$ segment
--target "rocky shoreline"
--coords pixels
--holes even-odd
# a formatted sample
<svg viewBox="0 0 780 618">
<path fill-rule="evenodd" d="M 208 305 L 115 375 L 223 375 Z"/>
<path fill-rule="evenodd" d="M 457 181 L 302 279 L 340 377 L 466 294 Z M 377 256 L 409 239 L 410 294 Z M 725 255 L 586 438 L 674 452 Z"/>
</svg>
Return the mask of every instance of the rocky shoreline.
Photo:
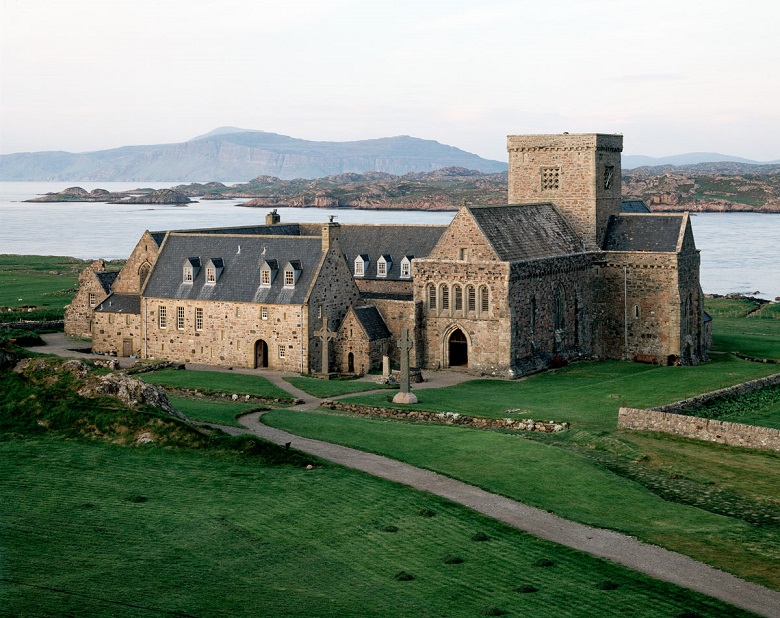
<svg viewBox="0 0 780 618">
<path fill-rule="evenodd" d="M 33 199 L 23 201 L 27 203 L 94 202 L 113 204 L 156 204 L 179 205 L 194 203 L 192 199 L 180 192 L 170 189 L 161 189 L 157 190 L 145 188 L 121 192 L 112 192 L 98 188 L 91 191 L 87 191 L 80 187 L 71 187 L 57 193 L 48 193 Z"/>
</svg>

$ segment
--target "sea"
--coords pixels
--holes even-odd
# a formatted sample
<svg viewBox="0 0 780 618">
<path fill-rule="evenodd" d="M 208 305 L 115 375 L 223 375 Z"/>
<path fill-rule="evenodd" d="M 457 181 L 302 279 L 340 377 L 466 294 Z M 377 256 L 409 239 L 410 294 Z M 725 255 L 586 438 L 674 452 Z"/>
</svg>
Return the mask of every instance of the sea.
<svg viewBox="0 0 780 618">
<path fill-rule="evenodd" d="M 269 208 L 250 208 L 241 206 L 247 199 L 202 201 L 184 206 L 152 205 L 124 205 L 82 202 L 54 203 L 27 203 L 23 201 L 50 192 L 58 192 L 70 186 L 79 186 L 89 191 L 100 188 L 113 192 L 147 187 L 156 189 L 173 187 L 182 182 L 78 182 L 0 182 L 0 254 L 59 255 L 90 259 L 122 259 L 128 257 L 143 231 L 239 226 L 263 223 Z M 773 300 L 780 297 L 780 214 L 736 213 L 696 213 L 691 218 L 697 247 L 701 250 L 701 282 L 704 293 L 721 294 L 738 293 Z M 332 215 L 339 223 L 381 223 L 439 225 L 449 223 L 455 212 L 302 208 L 277 208 L 283 222 L 324 222 Z"/>
</svg>

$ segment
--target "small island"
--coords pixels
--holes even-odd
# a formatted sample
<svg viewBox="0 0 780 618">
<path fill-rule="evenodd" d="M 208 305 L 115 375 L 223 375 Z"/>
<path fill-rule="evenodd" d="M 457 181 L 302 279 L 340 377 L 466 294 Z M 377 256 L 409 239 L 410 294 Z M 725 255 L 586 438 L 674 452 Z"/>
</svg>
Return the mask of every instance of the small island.
<svg viewBox="0 0 780 618">
<path fill-rule="evenodd" d="M 194 203 L 189 197 L 178 191 L 170 189 L 162 189 L 156 190 L 148 188 L 113 193 L 101 188 L 88 191 L 80 187 L 71 187 L 57 193 L 50 193 L 24 201 L 36 203 L 81 202 L 98 202 L 114 204 L 153 204 L 180 205 Z"/>
</svg>

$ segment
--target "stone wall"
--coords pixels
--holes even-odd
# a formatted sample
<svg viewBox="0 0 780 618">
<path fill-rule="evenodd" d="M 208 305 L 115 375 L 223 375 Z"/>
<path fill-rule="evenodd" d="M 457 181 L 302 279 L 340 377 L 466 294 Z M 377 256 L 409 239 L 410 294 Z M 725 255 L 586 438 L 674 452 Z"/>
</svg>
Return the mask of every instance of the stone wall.
<svg viewBox="0 0 780 618">
<path fill-rule="evenodd" d="M 99 353 L 120 356 L 130 356 L 141 357 L 143 345 L 142 339 L 141 316 L 137 314 L 100 312 L 94 314 L 94 322 L 92 338 L 92 350 Z"/>
<path fill-rule="evenodd" d="M 370 294 L 374 293 L 400 295 L 411 295 L 413 292 L 413 286 L 411 278 L 407 280 L 369 279 L 358 277 L 353 278 L 361 293 L 365 293 Z"/>
<path fill-rule="evenodd" d="M 373 369 L 382 369 L 382 352 L 385 348 L 389 349 L 392 340 L 387 339 L 370 341 L 354 312 L 349 312 L 339 328 L 335 346 L 336 350 L 336 370 L 342 373 L 364 374 Z M 350 370 L 349 355 L 353 355 L 352 367 Z"/>
<path fill-rule="evenodd" d="M 531 431 L 547 433 L 556 433 L 569 428 L 569 423 L 550 421 L 535 421 L 531 419 L 493 418 L 475 417 L 449 412 L 435 412 L 419 410 L 365 406 L 326 400 L 320 403 L 322 408 L 344 411 L 356 414 L 375 417 L 395 418 L 404 420 L 430 422 L 464 426 L 486 429 L 507 429 L 519 431 Z"/>
<path fill-rule="evenodd" d="M 114 293 L 138 294 L 142 291 L 142 286 L 156 262 L 160 247 L 156 243 L 148 231 L 143 234 L 111 288 Z M 142 283 L 141 274 L 145 274 L 146 278 Z"/>
<path fill-rule="evenodd" d="M 106 262 L 101 259 L 95 261 L 82 271 L 78 279 L 78 288 L 76 294 L 65 312 L 65 333 L 70 336 L 80 338 L 91 338 L 93 329 L 93 318 L 94 308 L 108 296 L 95 274 L 106 271 Z M 93 302 L 89 301 L 92 294 Z"/>
<path fill-rule="evenodd" d="M 703 418 L 691 415 L 704 404 L 726 397 L 744 394 L 770 386 L 780 385 L 780 373 L 730 387 L 707 393 L 689 399 L 648 410 L 628 408 L 620 408 L 617 428 L 623 429 L 655 431 L 742 447 L 780 450 L 780 430 L 763 427 Z"/>
<path fill-rule="evenodd" d="M 420 367 L 424 359 L 423 352 L 423 334 L 422 303 L 413 301 L 378 299 L 372 299 L 368 301 L 378 309 L 392 335 L 387 355 L 391 358 L 391 364 L 396 367 L 400 367 L 400 357 L 397 347 L 397 342 L 401 336 L 403 329 L 407 329 L 410 337 L 415 342 L 410 352 L 410 366 Z"/>
<path fill-rule="evenodd" d="M 619 412 L 618 425 L 619 429 L 639 430 L 660 432 L 735 446 L 766 449 L 780 451 L 780 430 L 684 415 L 648 410 L 621 408 Z"/>
<path fill-rule="evenodd" d="M 41 330 L 58 330 L 63 328 L 65 324 L 64 321 L 20 321 L 18 322 L 10 322 L 0 323 L 0 329 L 8 329 L 32 331 Z"/>
<path fill-rule="evenodd" d="M 510 204 L 552 202 L 564 213 L 590 250 L 599 250 L 603 239 L 609 216 L 621 212 L 621 164 L 622 136 L 598 134 L 536 135 L 508 136 L 509 169 L 508 200 Z"/>
</svg>

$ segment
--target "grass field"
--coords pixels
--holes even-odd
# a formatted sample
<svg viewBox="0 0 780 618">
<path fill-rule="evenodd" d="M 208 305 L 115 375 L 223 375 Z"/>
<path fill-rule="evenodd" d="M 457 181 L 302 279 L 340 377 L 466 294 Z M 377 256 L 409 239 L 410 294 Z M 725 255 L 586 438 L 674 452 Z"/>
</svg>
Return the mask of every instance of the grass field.
<svg viewBox="0 0 780 618">
<path fill-rule="evenodd" d="M 519 381 L 475 380 L 451 387 L 418 391 L 419 403 L 413 408 L 440 411 L 448 411 L 487 417 L 503 417 L 508 409 L 528 410 L 527 415 L 539 420 L 569 421 L 577 426 L 597 430 L 613 430 L 616 425 L 618 408 L 622 405 L 641 408 L 661 405 L 763 376 L 780 372 L 780 367 L 740 360 L 728 355 L 718 355 L 709 363 L 693 367 L 662 367 L 615 361 L 578 363 L 563 369 L 535 375 Z M 350 402 L 379 406 L 390 406 L 383 394 L 349 397 Z"/>
<path fill-rule="evenodd" d="M 325 380 L 309 377 L 302 376 L 298 377 L 288 377 L 284 378 L 285 381 L 305 392 L 316 397 L 325 398 L 340 395 L 380 389 L 388 387 L 379 384 L 366 382 L 360 382 L 352 380 Z"/>
<path fill-rule="evenodd" d="M 261 466 L 251 458 L 155 447 L 123 448 L 112 444 L 43 438 L 0 441 L 0 539 L 3 563 L 0 605 L 6 615 L 128 616 L 169 614 L 199 616 L 495 616 L 743 616 L 742 612 L 692 592 L 646 578 L 622 568 L 526 535 L 438 498 L 329 464 L 309 471 L 299 465 Z"/>
<path fill-rule="evenodd" d="M 317 438 L 381 454 L 447 475 L 577 521 L 617 530 L 686 554 L 755 581 L 780 589 L 780 572 L 776 567 L 780 558 L 780 525 L 756 526 L 737 518 L 715 514 L 705 510 L 663 499 L 638 482 L 607 470 L 601 462 L 554 443 L 545 443 L 503 433 L 436 425 L 426 425 L 292 411 L 274 411 L 263 416 L 263 422 L 303 436 Z M 715 485 L 716 481 L 704 474 L 717 458 L 718 466 L 730 465 L 737 485 L 744 488 L 755 482 L 762 489 L 752 489 L 747 504 L 756 509 L 769 500 L 775 515 L 780 516 L 780 497 L 776 483 L 780 470 L 780 457 L 773 453 L 739 451 L 739 457 L 729 457 L 729 449 L 720 449 L 717 457 L 710 455 L 710 463 L 701 463 L 699 478 Z M 613 437 L 590 434 L 582 439 L 601 439 L 600 448 L 624 453 L 634 457 L 644 457 L 641 448 Z"/>
<path fill-rule="evenodd" d="M 275 399 L 279 398 L 287 400 L 291 398 L 290 394 L 274 385 L 265 378 L 259 376 L 228 372 L 202 371 L 185 371 L 168 368 L 138 376 L 146 382 L 166 387 L 184 389 L 195 389 L 207 394 L 218 393 L 245 395 L 267 399 Z"/>
<path fill-rule="evenodd" d="M 253 403 L 226 401 L 217 401 L 212 399 L 188 398 L 169 396 L 170 401 L 174 408 L 180 411 L 192 420 L 242 427 L 236 420 L 237 416 L 259 409 L 266 409 Z"/>
</svg>

